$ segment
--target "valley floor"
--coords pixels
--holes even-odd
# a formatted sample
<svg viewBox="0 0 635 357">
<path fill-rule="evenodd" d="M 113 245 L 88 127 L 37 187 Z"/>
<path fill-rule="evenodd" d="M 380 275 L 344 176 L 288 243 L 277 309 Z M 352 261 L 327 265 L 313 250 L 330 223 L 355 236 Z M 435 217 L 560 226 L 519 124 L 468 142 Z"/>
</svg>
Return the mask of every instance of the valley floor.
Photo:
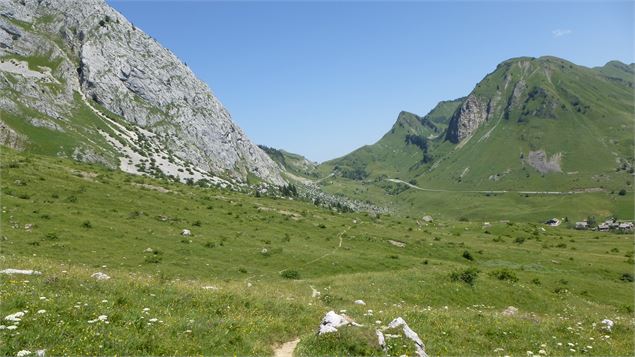
<svg viewBox="0 0 635 357">
<path fill-rule="evenodd" d="M 415 217 L 332 212 L 305 202 L 169 183 L 51 157 L 27 156 L 3 149 L 1 155 L 1 224 L 0 269 L 33 269 L 40 275 L 0 274 L 0 355 L 16 355 L 21 351 L 46 350 L 46 355 L 270 355 L 291 350 L 298 356 L 383 354 L 374 331 L 400 315 L 422 339 L 429 355 L 624 355 L 634 353 L 633 235 L 580 231 L 520 222 L 442 221 L 423 223 Z M 320 320 L 329 311 L 343 311 L 362 327 L 341 327 L 338 332 L 317 336 Z M 397 333 L 387 340 L 387 355 L 415 354 L 414 345 Z M 504 314 L 510 305 L 518 309 L 516 313 Z M 98 272 L 108 275 L 109 279 L 95 279 Z M 615 323 L 606 329 L 605 318 Z M 191 236 L 182 235 L 183 229 L 191 230 Z"/>
</svg>

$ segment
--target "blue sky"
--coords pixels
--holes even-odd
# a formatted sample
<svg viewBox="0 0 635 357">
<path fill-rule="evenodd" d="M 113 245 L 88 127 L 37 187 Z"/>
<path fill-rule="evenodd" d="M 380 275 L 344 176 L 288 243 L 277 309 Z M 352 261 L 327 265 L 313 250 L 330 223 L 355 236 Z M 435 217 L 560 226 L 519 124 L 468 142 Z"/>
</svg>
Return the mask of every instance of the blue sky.
<svg viewBox="0 0 635 357">
<path fill-rule="evenodd" d="M 587 66 L 598 66 L 615 59 L 628 63 L 634 62 L 634 2 L 429 2 L 257 2 L 107 0 L 139 28 L 152 36 L 186 62 L 197 75 L 207 83 L 254 142 L 302 154 L 315 161 L 322 161 L 341 156 L 360 146 L 373 143 L 389 130 L 401 109 L 424 115 L 439 101 L 467 95 L 477 83 L 499 63 L 511 57 L 553 55 Z"/>
</svg>

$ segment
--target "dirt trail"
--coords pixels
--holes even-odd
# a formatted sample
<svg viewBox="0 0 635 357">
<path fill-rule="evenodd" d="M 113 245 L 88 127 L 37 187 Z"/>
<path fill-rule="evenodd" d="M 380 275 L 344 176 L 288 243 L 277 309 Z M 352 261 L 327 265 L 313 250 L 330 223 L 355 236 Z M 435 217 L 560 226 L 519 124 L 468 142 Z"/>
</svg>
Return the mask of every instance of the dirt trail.
<svg viewBox="0 0 635 357">
<path fill-rule="evenodd" d="M 277 348 L 274 349 L 274 356 L 277 357 L 292 357 L 295 349 L 300 340 L 299 338 L 290 341 L 283 344 Z"/>
<path fill-rule="evenodd" d="M 489 194 L 506 193 L 533 194 L 540 195 L 569 195 L 585 193 L 590 192 L 597 192 L 595 191 L 580 190 L 572 191 L 529 191 L 507 190 L 460 190 L 438 189 L 420 188 L 422 187 L 417 186 L 399 179 L 388 178 L 386 180 L 391 182 L 404 184 L 414 189 L 431 192 L 444 192 L 451 193 L 449 192 L 460 193 L 491 193 Z"/>
</svg>

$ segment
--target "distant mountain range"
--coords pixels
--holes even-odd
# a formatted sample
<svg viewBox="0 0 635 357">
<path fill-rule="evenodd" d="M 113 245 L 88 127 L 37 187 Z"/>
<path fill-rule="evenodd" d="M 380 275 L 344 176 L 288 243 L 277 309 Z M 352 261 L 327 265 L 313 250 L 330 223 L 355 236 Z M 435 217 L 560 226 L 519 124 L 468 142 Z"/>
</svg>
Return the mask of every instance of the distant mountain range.
<svg viewBox="0 0 635 357">
<path fill-rule="evenodd" d="M 635 147 L 633 134 L 635 129 L 634 92 L 635 65 L 612 61 L 601 67 L 587 68 L 556 57 L 522 57 L 508 60 L 500 64 L 463 98 L 441 102 L 425 116 L 401 112 L 392 128 L 376 143 L 362 147 L 342 157 L 323 163 L 316 167 L 322 188 L 331 193 L 342 193 L 359 199 L 385 201 L 386 194 L 394 198 L 391 202 L 419 200 L 411 191 L 421 189 L 432 192 L 547 192 L 551 193 L 602 192 L 615 194 L 621 190 L 631 191 Z"/>
<path fill-rule="evenodd" d="M 633 86 L 635 65 L 612 61 L 602 67 L 588 68 L 554 57 L 529 58 L 523 57 L 505 61 L 483 79 L 466 97 L 440 103 L 424 117 L 401 111 L 393 128 L 374 144 L 362 147 L 345 156 L 321 164 L 319 170 L 324 174 L 332 173 L 343 179 L 362 181 L 374 180 L 380 177 L 397 178 L 429 187 L 444 188 L 517 189 L 536 189 L 575 190 L 626 184 L 633 172 L 634 128 Z"/>
</svg>

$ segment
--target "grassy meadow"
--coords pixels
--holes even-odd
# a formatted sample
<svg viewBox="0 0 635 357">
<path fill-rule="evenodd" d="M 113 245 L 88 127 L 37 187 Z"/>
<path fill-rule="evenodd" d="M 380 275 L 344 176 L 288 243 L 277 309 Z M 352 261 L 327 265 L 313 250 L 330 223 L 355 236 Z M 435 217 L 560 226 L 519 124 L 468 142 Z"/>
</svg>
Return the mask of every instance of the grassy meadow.
<svg viewBox="0 0 635 357">
<path fill-rule="evenodd" d="M 0 355 L 15 356 L 20 350 L 45 350 L 48 355 L 270 355 L 281 343 L 301 338 L 294 355 L 383 355 L 374 332 L 400 315 L 419 334 L 429 355 L 527 355 L 528 351 L 550 355 L 632 355 L 634 347 L 633 235 L 577 231 L 561 227 L 554 228 L 511 218 L 509 222 L 444 219 L 426 223 L 419 221 L 422 214 L 373 216 L 365 213 L 337 213 L 304 202 L 180 184 L 136 176 L 63 159 L 17 153 L 2 148 L 0 269 L 35 269 L 42 275 L 0 275 Z M 363 327 L 342 327 L 338 332 L 321 336 L 316 334 L 321 319 L 328 310 L 344 311 Z M 388 339 L 388 355 L 414 354 L 414 345 L 402 337 Z M 26 312 L 17 325 L 3 318 L 20 311 Z M 519 309 L 513 317 L 501 314 L 509 305 Z M 103 282 L 90 277 L 100 271 L 111 277 Z M 616 322 L 610 332 L 603 328 L 603 318 Z M 182 229 L 190 229 L 192 236 L 182 236 Z M 366 305 L 354 304 L 360 298 Z"/>
</svg>

